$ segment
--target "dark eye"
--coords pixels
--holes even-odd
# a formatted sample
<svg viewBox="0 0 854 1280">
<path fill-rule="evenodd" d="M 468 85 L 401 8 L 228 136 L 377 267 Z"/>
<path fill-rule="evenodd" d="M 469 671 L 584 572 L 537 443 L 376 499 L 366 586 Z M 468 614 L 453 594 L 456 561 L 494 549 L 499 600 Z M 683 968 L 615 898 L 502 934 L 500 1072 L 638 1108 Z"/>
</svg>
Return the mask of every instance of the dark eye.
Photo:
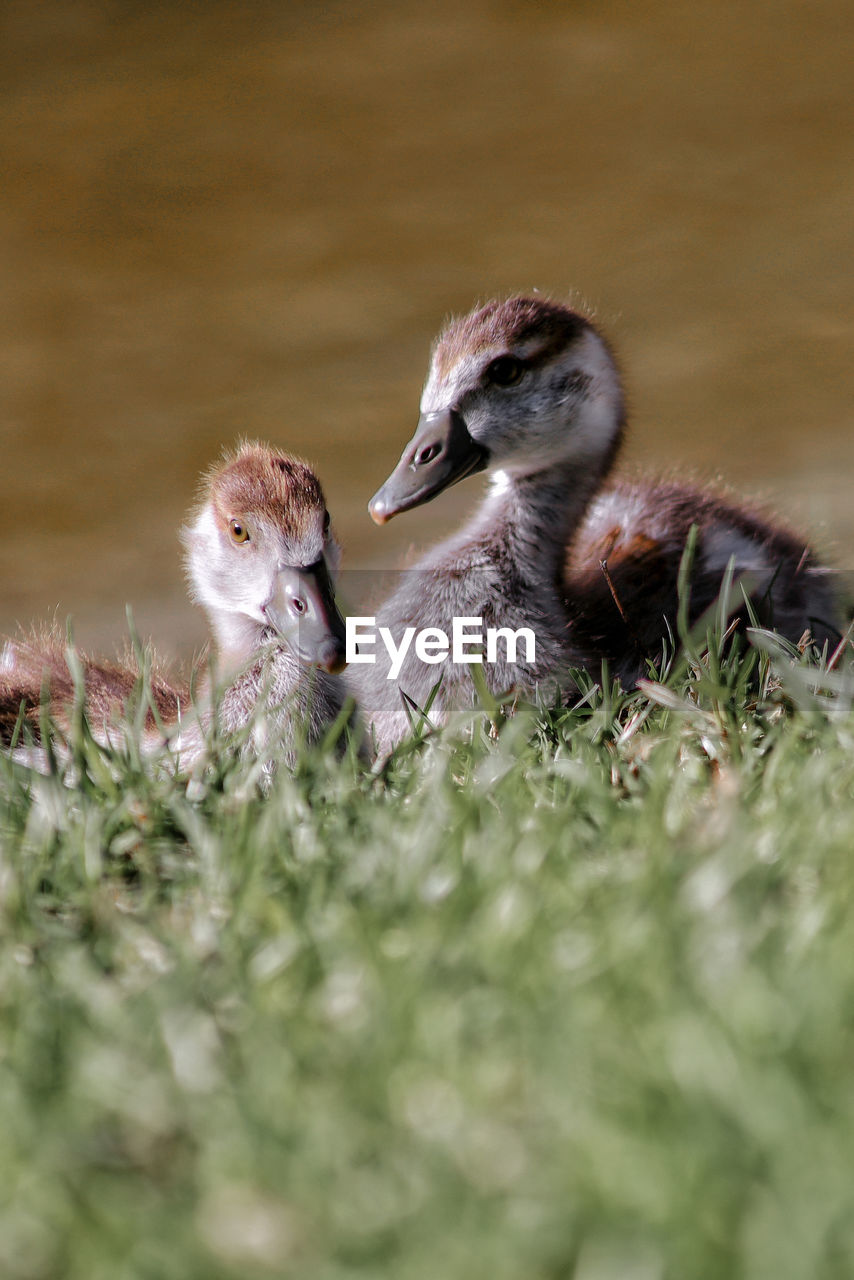
<svg viewBox="0 0 854 1280">
<path fill-rule="evenodd" d="M 291 608 L 295 614 L 300 615 L 306 611 L 306 603 L 299 597 L 294 597 L 291 602 Z"/>
<path fill-rule="evenodd" d="M 497 358 L 490 363 L 486 370 L 486 379 L 498 386 L 512 386 L 520 380 L 525 370 L 524 364 L 516 358 L 511 356 L 503 356 Z"/>
<path fill-rule="evenodd" d="M 245 543 L 249 541 L 249 533 L 245 526 L 239 520 L 233 519 L 229 522 L 229 529 L 230 535 L 233 541 L 239 544 Z"/>
<path fill-rule="evenodd" d="M 330 515 L 328 511 L 325 511 L 323 521 L 323 533 L 324 537 L 329 533 L 330 525 Z"/>
</svg>

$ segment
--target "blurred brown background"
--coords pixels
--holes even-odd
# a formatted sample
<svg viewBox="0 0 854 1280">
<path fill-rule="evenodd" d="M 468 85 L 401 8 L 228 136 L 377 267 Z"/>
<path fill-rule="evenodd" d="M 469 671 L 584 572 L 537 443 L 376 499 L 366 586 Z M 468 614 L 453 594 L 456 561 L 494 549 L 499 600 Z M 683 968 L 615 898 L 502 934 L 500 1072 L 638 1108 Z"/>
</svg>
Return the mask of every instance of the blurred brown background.
<svg viewBox="0 0 854 1280">
<path fill-rule="evenodd" d="M 125 635 L 124 602 L 167 652 L 186 653 L 202 636 L 201 619 L 185 599 L 176 532 L 203 468 L 240 435 L 269 439 L 310 457 L 321 472 L 349 567 L 396 562 L 411 545 L 442 534 L 476 499 L 477 480 L 382 531 L 370 525 L 364 504 L 391 468 L 414 424 L 431 338 L 444 317 L 494 293 L 535 287 L 585 302 L 616 345 L 628 385 L 633 424 L 627 465 L 655 470 L 678 463 L 769 497 L 845 565 L 852 547 L 854 270 L 854 9 L 844 0 L 687 6 L 680 2 L 516 3 L 506 0 L 355 4 L 5 0 L 0 41 L 0 242 L 3 254 L 0 299 L 0 634 L 38 617 L 74 615 L 78 641 L 108 646 Z"/>
</svg>

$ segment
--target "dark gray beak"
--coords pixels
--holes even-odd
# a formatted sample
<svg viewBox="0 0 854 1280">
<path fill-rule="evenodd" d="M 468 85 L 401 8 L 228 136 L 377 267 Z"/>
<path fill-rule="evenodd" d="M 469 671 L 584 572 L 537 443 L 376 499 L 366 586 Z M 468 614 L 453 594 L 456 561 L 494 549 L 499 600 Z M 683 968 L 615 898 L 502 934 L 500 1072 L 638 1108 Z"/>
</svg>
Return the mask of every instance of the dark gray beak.
<svg viewBox="0 0 854 1280">
<path fill-rule="evenodd" d="M 321 558 L 306 568 L 282 567 L 277 576 L 272 597 L 263 610 L 271 627 L 305 665 L 320 667 L 329 673 L 339 673 L 346 665 L 345 624 L 335 601 L 333 586 L 325 560 Z"/>
<path fill-rule="evenodd" d="M 427 502 L 461 479 L 486 467 L 488 460 L 488 451 L 473 440 L 461 415 L 454 408 L 421 415 L 415 434 L 405 449 L 395 470 L 369 503 L 370 516 L 380 526 L 396 515 Z"/>
</svg>

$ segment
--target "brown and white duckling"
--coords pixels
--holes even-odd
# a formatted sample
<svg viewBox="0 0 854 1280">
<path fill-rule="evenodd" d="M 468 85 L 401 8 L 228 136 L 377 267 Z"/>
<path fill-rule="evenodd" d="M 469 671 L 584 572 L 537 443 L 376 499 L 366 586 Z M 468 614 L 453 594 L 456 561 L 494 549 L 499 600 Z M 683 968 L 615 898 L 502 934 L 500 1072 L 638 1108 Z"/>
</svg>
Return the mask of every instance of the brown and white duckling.
<svg viewBox="0 0 854 1280">
<path fill-rule="evenodd" d="M 336 675 L 345 666 L 345 629 L 335 601 L 330 570 L 338 556 L 320 483 L 308 464 L 262 445 L 246 443 L 226 458 L 204 479 L 199 502 L 182 532 L 191 594 L 209 616 L 214 653 L 213 672 L 225 687 L 218 704 L 221 728 L 230 733 L 248 724 L 262 695 L 267 709 L 264 745 L 279 745 L 285 758 L 292 761 L 295 743 L 316 740 L 341 709 L 346 694 Z M 49 709 L 59 723 L 67 725 L 74 689 L 61 641 L 51 634 L 7 645 L 0 666 L 0 736 L 8 743 L 23 701 L 28 722 L 37 726 L 43 685 L 49 692 Z M 212 701 L 211 674 L 203 673 L 197 707 L 192 706 L 189 688 L 154 673 L 152 693 L 158 716 L 150 711 L 146 729 L 151 745 L 163 740 L 155 719 L 160 718 L 182 767 L 189 767 L 204 751 Z M 88 714 L 96 735 L 109 739 L 111 724 L 121 712 L 139 674 L 131 666 L 100 662 L 81 656 Z"/>
<path fill-rule="evenodd" d="M 319 480 L 307 463 L 262 445 L 246 443 L 210 473 L 193 517 L 182 531 L 191 595 L 206 611 L 211 625 L 217 679 L 228 682 L 219 707 L 222 728 L 228 732 L 243 728 L 263 695 L 268 712 L 265 734 L 283 746 L 290 761 L 295 743 L 316 741 L 340 711 L 347 693 L 337 675 L 345 666 L 345 625 L 335 601 L 332 576 L 341 556 L 330 530 L 330 519 Z M 186 730 L 181 733 L 180 750 L 186 753 L 189 743 Z"/>
<path fill-rule="evenodd" d="M 604 656 L 628 684 L 645 672 L 647 656 L 657 656 L 675 618 L 677 571 L 691 524 L 699 524 L 692 598 L 692 616 L 698 616 L 717 594 L 731 555 L 737 575 L 750 572 L 752 595 L 783 634 L 796 641 L 808 626 L 814 634 L 837 615 L 827 578 L 802 540 L 719 498 L 682 486 L 617 486 L 600 494 L 625 434 L 625 408 L 620 379 L 609 346 L 588 319 L 564 305 L 539 297 L 516 296 L 485 305 L 448 324 L 435 343 L 416 432 L 391 475 L 368 506 L 377 524 L 430 500 L 468 474 L 487 469 L 492 483 L 474 518 L 458 533 L 426 554 L 382 607 L 377 622 L 398 630 L 409 625 L 449 629 L 453 615 L 480 616 L 499 627 L 534 627 L 537 662 L 484 666 L 484 673 L 494 692 L 511 687 L 528 696 L 575 665 L 597 671 Z M 406 732 L 407 719 L 396 703 L 379 660 L 359 674 L 381 741 L 395 741 Z M 470 697 L 471 681 L 465 672 L 447 665 L 436 711 L 439 719 Z M 425 668 L 414 656 L 403 665 L 398 683 L 417 703 L 437 680 L 438 667 Z"/>
</svg>

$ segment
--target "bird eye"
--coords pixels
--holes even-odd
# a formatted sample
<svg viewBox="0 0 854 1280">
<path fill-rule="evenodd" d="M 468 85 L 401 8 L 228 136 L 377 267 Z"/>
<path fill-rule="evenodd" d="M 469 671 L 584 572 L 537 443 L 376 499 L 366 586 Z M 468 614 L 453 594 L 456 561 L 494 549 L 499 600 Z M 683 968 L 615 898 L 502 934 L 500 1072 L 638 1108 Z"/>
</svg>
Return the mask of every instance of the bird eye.
<svg viewBox="0 0 854 1280">
<path fill-rule="evenodd" d="M 235 543 L 242 544 L 250 540 L 248 531 L 243 523 L 233 518 L 229 523 L 229 531 L 232 539 Z"/>
<path fill-rule="evenodd" d="M 294 597 L 291 601 L 291 607 L 293 612 L 298 615 L 303 614 L 306 610 L 306 603 L 299 597 Z"/>
<path fill-rule="evenodd" d="M 328 511 L 325 511 L 323 521 L 323 534 L 325 538 L 328 535 L 330 527 L 330 515 Z"/>
<path fill-rule="evenodd" d="M 525 371 L 525 365 L 518 359 L 511 356 L 503 356 L 497 358 L 490 363 L 486 370 L 486 376 L 487 380 L 499 386 L 510 386 L 519 382 Z"/>
</svg>

